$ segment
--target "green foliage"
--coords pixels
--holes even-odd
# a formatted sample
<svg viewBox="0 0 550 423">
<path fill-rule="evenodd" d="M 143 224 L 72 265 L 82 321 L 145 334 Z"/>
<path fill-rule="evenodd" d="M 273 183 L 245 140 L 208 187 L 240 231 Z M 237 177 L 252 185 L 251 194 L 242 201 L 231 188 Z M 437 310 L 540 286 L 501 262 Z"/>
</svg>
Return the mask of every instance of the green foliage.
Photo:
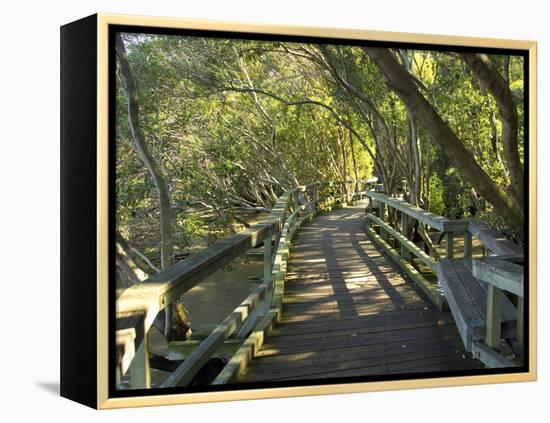
<svg viewBox="0 0 550 423">
<path fill-rule="evenodd" d="M 444 192 L 445 216 L 454 219 L 466 218 L 470 216 L 470 205 L 471 207 L 470 192 L 471 189 L 460 173 L 454 168 L 448 168 L 441 180 L 442 184 L 445 188 Z"/>
<path fill-rule="evenodd" d="M 277 196 L 297 183 L 304 184 L 320 180 L 365 179 L 377 175 L 394 193 L 401 180 L 415 181 L 409 112 L 396 94 L 390 91 L 376 66 L 360 48 L 352 47 L 157 35 L 124 34 L 130 65 L 138 84 L 141 128 L 168 184 L 173 206 L 177 248 L 182 252 L 193 249 L 199 243 L 202 247 L 242 227 L 244 221 L 255 219 L 248 209 L 271 207 Z M 400 61 L 407 61 L 423 92 L 493 180 L 505 189 L 509 180 L 500 142 L 492 143 L 492 137 L 502 129 L 494 99 L 485 91 L 459 58 L 439 52 L 401 51 Z M 116 123 L 116 214 L 118 230 L 155 260 L 158 249 L 158 202 L 152 181 L 137 152 L 128 127 L 126 101 L 122 88 L 117 80 Z M 495 221 L 493 210 L 483 202 L 475 201 L 475 194 L 456 169 L 450 168 L 443 153 L 421 128 L 417 127 L 417 141 L 422 181 L 429 174 L 429 204 L 432 212 L 458 219 L 474 215 Z M 523 60 L 513 56 L 509 62 L 510 87 L 517 98 L 523 98 Z M 352 95 L 334 75 L 340 75 L 365 98 Z M 491 56 L 500 69 L 505 69 L 503 56 Z M 523 152 L 523 125 L 519 125 L 520 156 Z M 518 101 L 518 114 L 523 120 L 523 104 Z M 303 100 L 314 101 L 322 104 L 294 104 Z M 425 194 L 427 186 L 420 186 L 419 198 Z"/>
<path fill-rule="evenodd" d="M 429 206 L 429 211 L 435 214 L 444 215 L 446 209 L 444 199 L 445 189 L 443 185 L 441 180 L 437 174 L 433 174 L 430 178 Z"/>
</svg>

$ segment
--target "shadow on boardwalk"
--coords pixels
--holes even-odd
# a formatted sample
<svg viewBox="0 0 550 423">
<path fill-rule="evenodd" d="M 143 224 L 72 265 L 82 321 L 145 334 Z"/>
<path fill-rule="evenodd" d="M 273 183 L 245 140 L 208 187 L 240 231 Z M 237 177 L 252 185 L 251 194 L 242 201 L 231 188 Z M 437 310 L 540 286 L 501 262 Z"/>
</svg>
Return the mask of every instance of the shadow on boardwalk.
<svg viewBox="0 0 550 423">
<path fill-rule="evenodd" d="M 390 261 L 375 248 L 364 232 L 364 205 L 336 210 L 320 216 L 302 228 L 295 238 L 289 259 L 282 321 L 274 329 L 253 361 L 240 378 L 241 382 L 308 379 L 458 370 L 480 368 L 481 364 L 464 352 L 462 343 L 450 312 L 442 312 L 429 302 L 419 290 L 393 267 Z"/>
</svg>

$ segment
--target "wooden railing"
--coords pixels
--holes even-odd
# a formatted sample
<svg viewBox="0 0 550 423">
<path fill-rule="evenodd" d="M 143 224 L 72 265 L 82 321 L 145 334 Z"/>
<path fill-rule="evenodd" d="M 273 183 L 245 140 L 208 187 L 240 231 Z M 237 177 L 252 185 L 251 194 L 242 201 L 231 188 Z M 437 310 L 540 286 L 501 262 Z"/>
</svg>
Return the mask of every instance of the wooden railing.
<svg viewBox="0 0 550 423">
<path fill-rule="evenodd" d="M 261 346 L 261 336 L 280 315 L 283 301 L 284 283 L 289 244 L 294 234 L 301 224 L 313 217 L 319 209 L 349 202 L 356 198 L 362 198 L 366 192 L 361 191 L 362 182 L 350 181 L 335 182 L 320 182 L 294 188 L 284 193 L 278 200 L 267 218 L 245 230 L 218 242 L 207 249 L 179 262 L 144 281 L 123 291 L 116 300 L 117 382 L 129 371 L 131 389 L 150 388 L 151 382 L 148 354 L 147 334 L 159 312 L 171 304 L 207 277 L 217 271 L 243 253 L 262 244 L 264 249 L 264 262 L 263 281 L 248 297 L 215 328 L 165 381 L 161 387 L 186 386 L 204 365 L 228 338 L 237 334 L 244 342 L 214 383 L 224 383 L 232 377 L 238 367 L 246 364 L 246 359 L 252 348 Z"/>
<path fill-rule="evenodd" d="M 499 353 L 503 325 L 511 322 L 504 322 L 503 315 L 514 314 L 515 326 L 513 331 L 507 330 L 506 337 L 514 336 L 514 350 L 520 357 L 523 352 L 523 291 L 523 253 L 521 247 L 484 223 L 474 220 L 452 220 L 426 211 L 399 199 L 375 192 L 368 192 L 367 224 L 366 230 L 374 241 L 387 252 L 402 269 L 426 294 L 430 300 L 440 308 L 448 305 L 452 311 L 466 348 L 489 367 L 517 366 L 517 361 L 512 362 Z M 442 234 L 445 239 L 445 252 L 437 258 L 431 256 L 406 237 L 404 230 L 411 218 Z M 412 265 L 411 254 L 433 271 L 433 275 L 437 277 L 438 283 L 431 282 Z M 473 236 L 484 247 L 482 257 L 472 258 L 472 242 Z M 463 238 L 463 252 L 455 258 L 455 243 L 458 238 Z M 475 309 L 479 310 L 486 303 L 486 311 L 475 318 Z M 509 296 L 516 296 L 515 302 L 510 302 Z M 392 210 L 393 224 L 388 221 Z"/>
<path fill-rule="evenodd" d="M 524 279 L 523 256 L 516 255 L 512 256 L 496 256 L 473 260 L 473 275 L 487 284 L 486 332 L 484 342 L 473 342 L 473 354 L 485 363 L 491 367 L 508 367 L 512 365 L 521 365 L 521 360 L 511 360 L 498 353 L 501 347 L 502 326 L 501 317 L 501 309 L 504 295 L 514 296 L 516 300 L 516 327 L 515 342 L 511 345 L 512 351 L 521 358 L 524 353 Z"/>
<path fill-rule="evenodd" d="M 468 231 L 468 221 L 462 220 L 452 220 L 424 210 L 400 199 L 389 197 L 384 194 L 373 192 L 368 192 L 369 203 L 367 216 L 368 222 L 367 230 L 373 239 L 390 254 L 393 259 L 407 274 L 423 290 L 433 303 L 442 308 L 445 300 L 440 287 L 430 282 L 414 267 L 409 263 L 408 258 L 411 253 L 422 261 L 426 266 L 435 271 L 436 260 L 427 254 L 419 247 L 407 238 L 404 231 L 409 221 L 416 220 L 429 227 L 445 234 L 446 257 L 450 258 L 454 257 L 454 240 L 459 236 L 464 237 L 464 255 L 471 257 L 471 235 Z M 394 210 L 400 224 L 394 224 L 395 228 L 388 222 L 389 210 Z M 399 253 L 389 243 L 390 236 L 393 242 L 400 244 Z M 374 232 L 373 225 L 378 225 L 379 233 Z"/>
</svg>

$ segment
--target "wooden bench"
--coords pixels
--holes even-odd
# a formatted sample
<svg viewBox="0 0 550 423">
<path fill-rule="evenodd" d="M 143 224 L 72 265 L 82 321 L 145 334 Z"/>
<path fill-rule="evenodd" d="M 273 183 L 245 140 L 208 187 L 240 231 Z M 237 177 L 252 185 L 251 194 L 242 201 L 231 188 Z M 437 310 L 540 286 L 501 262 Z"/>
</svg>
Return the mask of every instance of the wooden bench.
<svg viewBox="0 0 550 423">
<path fill-rule="evenodd" d="M 486 331 L 487 289 L 487 284 L 475 278 L 472 272 L 472 259 L 442 259 L 438 261 L 436 272 L 440 283 L 467 351 L 472 351 L 473 342 L 485 340 Z M 513 338 L 516 334 L 516 308 L 507 297 L 503 295 L 501 309 L 501 332 L 503 338 Z"/>
</svg>

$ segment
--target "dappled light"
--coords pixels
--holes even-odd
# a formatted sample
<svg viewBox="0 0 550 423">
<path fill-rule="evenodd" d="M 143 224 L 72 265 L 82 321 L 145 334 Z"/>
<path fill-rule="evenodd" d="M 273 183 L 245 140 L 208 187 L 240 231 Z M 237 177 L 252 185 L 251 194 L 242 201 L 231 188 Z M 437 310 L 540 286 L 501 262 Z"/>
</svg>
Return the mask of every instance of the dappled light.
<svg viewBox="0 0 550 423">
<path fill-rule="evenodd" d="M 283 318 L 257 354 L 254 361 L 240 378 L 241 382 L 268 380 L 292 380 L 393 373 L 401 371 L 435 371 L 447 368 L 475 368 L 480 365 L 466 356 L 451 314 L 437 310 L 407 278 L 402 276 L 367 238 L 363 228 L 366 223 L 362 206 L 340 209 L 316 219 L 301 230 L 293 243 L 286 277 Z"/>
</svg>

